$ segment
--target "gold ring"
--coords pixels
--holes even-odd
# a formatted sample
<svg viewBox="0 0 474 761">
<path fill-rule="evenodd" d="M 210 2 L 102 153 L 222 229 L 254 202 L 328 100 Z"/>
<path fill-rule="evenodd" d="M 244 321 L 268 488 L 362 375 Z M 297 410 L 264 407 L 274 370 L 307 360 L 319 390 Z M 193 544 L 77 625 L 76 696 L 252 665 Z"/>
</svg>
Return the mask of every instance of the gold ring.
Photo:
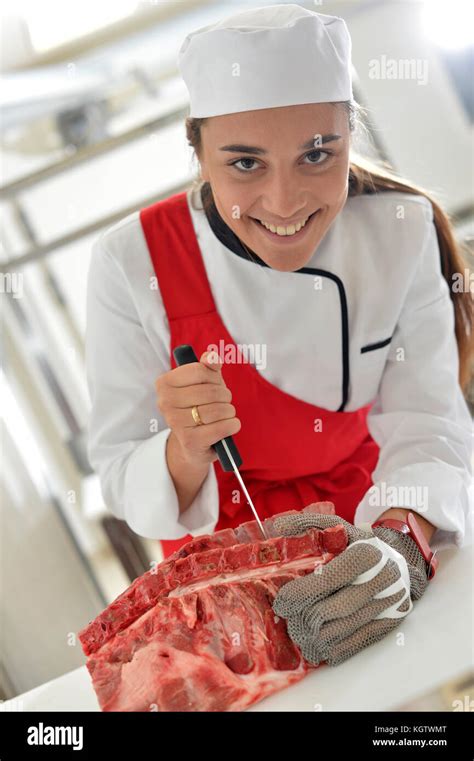
<svg viewBox="0 0 474 761">
<path fill-rule="evenodd" d="M 202 425 L 204 424 L 200 417 L 197 406 L 193 406 L 191 410 L 193 418 L 194 421 L 196 425 Z"/>
</svg>

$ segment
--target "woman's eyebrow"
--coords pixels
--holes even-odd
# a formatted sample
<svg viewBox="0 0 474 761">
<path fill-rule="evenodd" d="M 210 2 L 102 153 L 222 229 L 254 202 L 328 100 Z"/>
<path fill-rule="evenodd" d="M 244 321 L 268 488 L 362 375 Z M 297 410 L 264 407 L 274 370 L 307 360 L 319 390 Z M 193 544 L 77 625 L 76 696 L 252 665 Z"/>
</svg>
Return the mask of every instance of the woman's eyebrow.
<svg viewBox="0 0 474 761">
<path fill-rule="evenodd" d="M 237 153 L 248 153 L 256 155 L 263 155 L 268 153 L 265 149 L 258 147 L 241 144 L 228 144 L 230 145 L 221 146 L 218 150 Z M 326 134 L 328 135 L 321 136 L 318 142 L 318 146 L 330 142 L 341 139 L 341 135 L 335 134 Z M 299 147 L 299 150 L 303 150 L 316 148 L 315 143 L 316 138 L 312 137 L 309 141 Z"/>
</svg>

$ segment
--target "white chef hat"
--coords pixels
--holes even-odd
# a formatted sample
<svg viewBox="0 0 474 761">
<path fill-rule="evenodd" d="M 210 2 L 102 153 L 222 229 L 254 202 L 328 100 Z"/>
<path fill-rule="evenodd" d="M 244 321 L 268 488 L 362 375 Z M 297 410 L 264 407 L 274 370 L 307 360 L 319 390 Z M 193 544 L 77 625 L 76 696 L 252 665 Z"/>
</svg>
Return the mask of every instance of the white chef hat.
<svg viewBox="0 0 474 761">
<path fill-rule="evenodd" d="M 202 27 L 187 35 L 179 51 L 178 66 L 190 94 L 190 117 L 207 117 L 244 111 L 310 103 L 343 101 L 352 99 L 351 57 L 351 40 L 345 21 L 338 17 L 316 13 L 296 4 L 281 4 L 247 10 L 229 17 L 217 23 Z"/>
</svg>

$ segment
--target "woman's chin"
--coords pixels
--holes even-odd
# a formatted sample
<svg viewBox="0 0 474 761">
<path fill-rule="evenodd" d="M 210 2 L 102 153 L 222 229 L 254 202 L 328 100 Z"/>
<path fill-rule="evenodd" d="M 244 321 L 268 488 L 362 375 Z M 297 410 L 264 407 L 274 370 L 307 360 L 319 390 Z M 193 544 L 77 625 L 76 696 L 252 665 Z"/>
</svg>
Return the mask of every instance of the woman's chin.
<svg viewBox="0 0 474 761">
<path fill-rule="evenodd" d="M 252 251 L 266 264 L 273 269 L 280 271 L 295 271 L 307 265 L 312 258 L 319 242 L 319 238 L 313 243 L 309 240 L 304 247 L 304 250 L 298 251 L 296 246 L 291 250 L 280 249 L 276 250 L 272 250 L 272 246 L 267 246 L 257 245 L 251 241 L 244 244 Z"/>
<path fill-rule="evenodd" d="M 312 257 L 312 253 L 307 256 L 291 256 L 287 255 L 284 259 L 281 255 L 277 256 L 269 257 L 266 260 L 263 256 L 259 257 L 270 267 L 275 270 L 283 272 L 294 272 L 306 266 Z"/>
</svg>

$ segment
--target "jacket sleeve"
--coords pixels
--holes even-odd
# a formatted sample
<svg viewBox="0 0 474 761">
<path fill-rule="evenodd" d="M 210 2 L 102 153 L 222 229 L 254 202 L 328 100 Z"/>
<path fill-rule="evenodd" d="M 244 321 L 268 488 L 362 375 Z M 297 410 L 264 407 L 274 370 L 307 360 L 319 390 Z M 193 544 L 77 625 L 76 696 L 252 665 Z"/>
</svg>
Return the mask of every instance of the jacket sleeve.
<svg viewBox="0 0 474 761">
<path fill-rule="evenodd" d="M 450 297 L 448 285 L 441 272 L 440 254 L 431 204 L 425 205 L 426 232 L 418 264 L 394 333 L 377 397 L 367 419 L 370 433 L 380 447 L 379 460 L 372 476 L 373 484 L 356 508 L 355 525 L 374 522 L 388 507 L 412 508 L 437 527 L 431 542 L 432 548 L 466 544 L 471 527 L 472 501 L 472 419 L 458 382 L 459 361 L 454 329 L 454 310 Z"/>
<path fill-rule="evenodd" d="M 217 521 L 219 506 L 217 481 L 212 463 L 206 477 L 192 504 L 180 515 L 177 494 L 166 462 L 166 445 L 170 430 L 157 408 L 155 382 L 157 377 L 170 369 L 169 358 L 165 349 L 160 353 L 153 347 L 140 321 L 127 280 L 119 262 L 105 247 L 103 234 L 93 245 L 87 285 L 86 367 L 88 386 L 92 405 L 88 427 L 88 458 L 99 477 L 104 503 L 118 519 L 123 519 L 138 535 L 158 539 L 177 539 L 189 533 L 194 535 L 212 531 Z M 163 347 L 170 345 L 168 335 L 163 342 Z"/>
</svg>

